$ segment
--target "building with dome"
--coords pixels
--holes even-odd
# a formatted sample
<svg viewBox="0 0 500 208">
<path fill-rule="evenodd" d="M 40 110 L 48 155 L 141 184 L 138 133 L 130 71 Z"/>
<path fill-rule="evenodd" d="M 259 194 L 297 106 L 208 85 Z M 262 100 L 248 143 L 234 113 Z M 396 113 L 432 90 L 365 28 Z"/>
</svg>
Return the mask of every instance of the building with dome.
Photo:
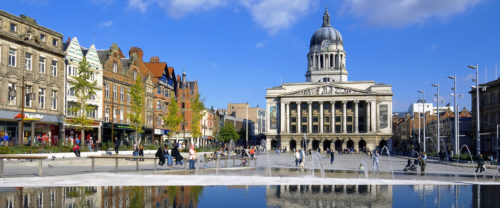
<svg viewBox="0 0 500 208">
<path fill-rule="evenodd" d="M 308 66 L 305 76 L 307 82 L 299 83 L 287 83 L 267 89 L 266 100 L 266 149 L 280 148 L 293 149 L 303 148 L 324 150 L 328 148 L 340 150 L 345 149 L 356 151 L 362 151 L 368 149 L 380 148 L 387 145 L 392 135 L 391 117 L 392 111 L 392 87 L 388 85 L 375 83 L 374 81 L 349 81 L 346 65 L 346 53 L 343 46 L 343 40 L 341 34 L 331 26 L 329 15 L 327 9 L 324 14 L 322 27 L 317 30 L 311 38 L 309 51 L 307 55 Z"/>
</svg>

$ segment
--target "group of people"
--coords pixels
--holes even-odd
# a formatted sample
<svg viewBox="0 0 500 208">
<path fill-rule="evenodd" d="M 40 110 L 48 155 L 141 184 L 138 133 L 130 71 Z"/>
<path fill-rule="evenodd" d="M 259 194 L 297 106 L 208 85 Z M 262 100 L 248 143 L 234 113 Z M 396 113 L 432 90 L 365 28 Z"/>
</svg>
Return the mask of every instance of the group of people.
<svg viewBox="0 0 500 208">
<path fill-rule="evenodd" d="M 184 159 L 182 155 L 181 155 L 177 145 L 174 144 L 169 154 L 167 143 L 166 145 L 160 147 L 155 154 L 155 158 L 159 158 L 159 166 L 163 166 L 166 162 L 168 167 L 173 165 L 173 160 L 175 157 L 175 165 L 184 165 Z M 189 155 L 189 169 L 195 169 L 195 165 L 197 157 L 196 156 L 196 152 L 193 145 L 191 145 L 188 153 Z"/>
</svg>

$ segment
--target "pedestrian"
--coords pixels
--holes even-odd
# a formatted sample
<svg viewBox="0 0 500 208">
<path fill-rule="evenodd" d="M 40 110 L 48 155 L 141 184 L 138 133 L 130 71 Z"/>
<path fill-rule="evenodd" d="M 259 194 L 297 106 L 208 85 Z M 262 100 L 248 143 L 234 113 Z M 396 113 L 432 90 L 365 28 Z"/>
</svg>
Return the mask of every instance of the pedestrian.
<svg viewBox="0 0 500 208">
<path fill-rule="evenodd" d="M 176 165 L 183 165 L 183 158 L 178 149 L 178 146 L 177 145 L 173 145 L 173 147 L 171 151 L 171 156 L 175 158 L 176 160 L 175 166 Z"/>
<path fill-rule="evenodd" d="M 173 165 L 173 161 L 172 157 L 173 158 L 168 152 L 168 145 L 166 144 L 164 144 L 164 147 L 165 151 L 164 156 L 167 162 L 168 167 L 169 166 L 172 166 Z"/>
<path fill-rule="evenodd" d="M 365 174 L 365 168 L 362 163 L 360 163 L 359 170 L 359 174 Z"/>
<path fill-rule="evenodd" d="M 138 153 L 139 157 L 141 157 L 140 161 L 144 161 L 143 156 L 144 158 L 144 148 L 142 144 L 140 144 L 139 147 L 139 152 Z"/>
<path fill-rule="evenodd" d="M 495 161 L 493 155 L 490 155 L 489 159 L 490 161 L 490 165 L 495 165 Z"/>
<path fill-rule="evenodd" d="M 114 149 L 116 154 L 118 154 L 119 150 L 120 142 L 117 137 L 115 137 L 114 142 Z"/>
<path fill-rule="evenodd" d="M 203 160 L 204 158 L 204 167 L 207 168 L 208 168 L 208 159 L 209 161 L 208 156 L 205 152 L 204 156 Z"/>
<path fill-rule="evenodd" d="M 75 143 L 73 147 L 73 151 L 76 156 L 76 157 L 80 157 L 80 149 L 78 145 L 78 144 Z"/>
<path fill-rule="evenodd" d="M 5 146 L 8 146 L 9 144 L 9 138 L 8 133 L 5 133 L 4 137 L 3 138 L 3 142 Z"/>
<path fill-rule="evenodd" d="M 300 160 L 299 165 L 302 169 L 303 168 L 305 164 L 304 165 L 305 161 L 305 152 L 302 148 L 300 151 Z"/>
<path fill-rule="evenodd" d="M 159 158 L 159 165 L 162 166 L 165 164 L 165 155 L 164 157 L 166 150 L 165 151 L 164 147 L 160 146 L 156 153 L 155 152 L 155 157 L 158 158 Z"/>
<path fill-rule="evenodd" d="M 295 156 L 296 167 L 298 167 L 301 161 L 300 160 L 300 152 L 301 151 L 297 150 L 296 149 Z"/>
<path fill-rule="evenodd" d="M 280 152 L 279 147 L 276 147 L 275 152 L 275 154 L 280 155 Z"/>
<path fill-rule="evenodd" d="M 335 154 L 334 151 L 330 151 L 330 162 L 332 166 L 335 158 Z"/>
<path fill-rule="evenodd" d="M 93 141 L 92 137 L 90 137 L 89 140 L 88 144 L 88 148 L 89 152 L 92 152 L 92 147 L 94 142 Z"/>
<path fill-rule="evenodd" d="M 195 169 L 196 153 L 195 148 L 194 150 L 194 145 L 191 144 L 189 151 L 189 161 L 190 159 L 189 169 Z"/>
<path fill-rule="evenodd" d="M 255 154 L 255 149 L 252 147 L 250 150 L 250 158 L 254 158 Z"/>
<path fill-rule="evenodd" d="M 478 164 L 476 169 L 475 172 L 478 172 L 478 170 L 482 173 L 484 170 L 485 172 L 484 161 L 483 156 L 484 155 L 480 154 L 477 160 L 478 160 Z"/>
<path fill-rule="evenodd" d="M 376 151 L 375 149 L 375 153 L 373 155 L 373 171 L 378 173 L 379 169 L 379 156 L 380 156 L 377 149 Z"/>
<path fill-rule="evenodd" d="M 426 156 L 424 152 L 421 157 L 419 159 L 419 164 L 421 168 L 421 173 L 424 173 L 425 171 L 426 162 L 425 158 Z"/>
</svg>

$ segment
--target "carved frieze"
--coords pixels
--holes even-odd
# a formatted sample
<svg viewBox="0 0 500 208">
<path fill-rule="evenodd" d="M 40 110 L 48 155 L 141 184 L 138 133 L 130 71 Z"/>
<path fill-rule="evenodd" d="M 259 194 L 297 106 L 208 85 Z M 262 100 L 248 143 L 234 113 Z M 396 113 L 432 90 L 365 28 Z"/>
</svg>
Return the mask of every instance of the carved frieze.
<svg viewBox="0 0 500 208">
<path fill-rule="evenodd" d="M 344 87 L 339 86 L 335 85 L 326 85 L 322 86 L 316 87 L 295 91 L 287 94 L 289 96 L 312 96 L 331 95 L 364 95 L 369 94 L 369 92 L 362 90 Z"/>
</svg>

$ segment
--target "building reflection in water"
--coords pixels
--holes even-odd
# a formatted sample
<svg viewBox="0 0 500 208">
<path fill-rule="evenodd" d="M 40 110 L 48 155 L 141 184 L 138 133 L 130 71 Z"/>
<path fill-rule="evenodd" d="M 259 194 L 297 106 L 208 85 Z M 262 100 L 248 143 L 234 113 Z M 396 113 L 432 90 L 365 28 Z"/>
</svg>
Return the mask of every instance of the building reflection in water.
<svg viewBox="0 0 500 208">
<path fill-rule="evenodd" d="M 151 207 L 196 207 L 203 188 L 198 186 L 174 187 L 158 187 L 154 186 L 150 187 L 144 187 L 136 186 L 134 187 L 76 187 L 34 188 L 0 188 L 0 207 L 12 208 L 16 208 L 20 207 L 25 208 L 37 207 L 56 208 L 63 207 L 67 208 L 90 207 L 117 208 L 120 207 L 143 207 L 147 208 Z"/>
<path fill-rule="evenodd" d="M 266 192 L 267 206 L 272 207 L 305 207 L 309 208 L 314 207 L 392 207 L 392 186 L 386 185 L 281 185 L 279 186 L 268 186 Z"/>
</svg>

